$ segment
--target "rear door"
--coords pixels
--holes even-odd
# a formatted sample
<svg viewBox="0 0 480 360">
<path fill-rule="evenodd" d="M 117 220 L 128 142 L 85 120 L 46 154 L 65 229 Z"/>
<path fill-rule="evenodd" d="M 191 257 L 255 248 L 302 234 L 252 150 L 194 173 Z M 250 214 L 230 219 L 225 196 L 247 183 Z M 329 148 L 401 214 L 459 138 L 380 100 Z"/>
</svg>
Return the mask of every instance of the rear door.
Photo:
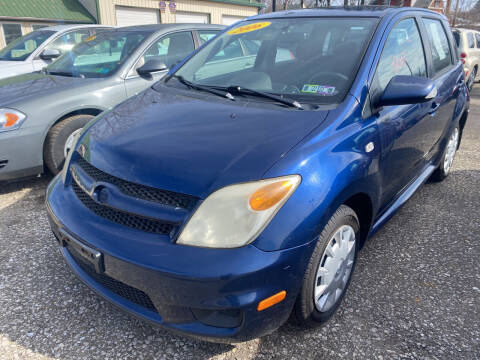
<svg viewBox="0 0 480 360">
<path fill-rule="evenodd" d="M 431 115 L 433 119 L 429 136 L 432 150 L 436 149 L 434 145 L 440 145 L 440 141 L 449 127 L 449 123 L 452 121 L 456 100 L 459 94 L 458 88 L 463 85 L 462 69 L 458 60 L 453 38 L 448 25 L 438 18 L 433 18 L 423 17 L 422 20 L 424 27 L 424 37 L 428 46 L 427 57 L 429 61 L 430 74 L 436 85 L 438 93 L 432 104 Z"/>
<path fill-rule="evenodd" d="M 140 76 L 136 70 L 150 59 L 158 59 L 164 62 L 169 69 L 195 50 L 195 45 L 193 35 L 191 31 L 180 31 L 161 36 L 154 41 L 141 56 L 129 72 L 125 81 L 127 96 L 129 97 L 149 87 L 166 75 L 169 70 L 160 71 L 147 76 Z"/>
</svg>

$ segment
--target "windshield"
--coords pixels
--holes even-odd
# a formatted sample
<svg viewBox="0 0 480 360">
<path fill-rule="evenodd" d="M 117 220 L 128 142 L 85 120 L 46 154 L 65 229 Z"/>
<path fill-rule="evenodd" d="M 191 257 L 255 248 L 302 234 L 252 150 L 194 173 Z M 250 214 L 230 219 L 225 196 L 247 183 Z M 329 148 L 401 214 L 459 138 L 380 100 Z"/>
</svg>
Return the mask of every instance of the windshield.
<svg viewBox="0 0 480 360">
<path fill-rule="evenodd" d="M 44 42 L 51 36 L 55 33 L 54 31 L 44 30 L 37 30 L 39 31 L 34 31 L 24 36 L 17 39 L 1 50 L 0 51 L 0 60 L 9 61 L 23 61 L 32 53 Z"/>
<path fill-rule="evenodd" d="M 302 102 L 333 103 L 341 101 L 348 91 L 375 26 L 378 19 L 366 18 L 284 18 L 265 21 L 253 21 L 241 22 L 237 26 L 214 39 L 182 66 L 174 75 L 195 84 L 225 89 L 236 86 L 269 93 Z"/>
<path fill-rule="evenodd" d="M 53 74 L 68 76 L 83 77 L 107 77 L 114 73 L 138 47 L 150 33 L 142 31 L 107 31 L 88 38 L 83 42 L 74 47 L 72 50 L 63 55 L 56 61 L 47 67 L 47 72 Z"/>
</svg>

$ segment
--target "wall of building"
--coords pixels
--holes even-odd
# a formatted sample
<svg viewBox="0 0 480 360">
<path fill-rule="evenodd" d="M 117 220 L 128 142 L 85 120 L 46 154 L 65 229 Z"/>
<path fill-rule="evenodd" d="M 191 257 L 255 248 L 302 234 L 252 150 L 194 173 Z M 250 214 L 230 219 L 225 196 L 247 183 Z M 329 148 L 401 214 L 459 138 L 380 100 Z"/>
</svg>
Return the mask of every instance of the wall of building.
<svg viewBox="0 0 480 360">
<path fill-rule="evenodd" d="M 5 23 L 10 23 L 21 24 L 22 35 L 25 35 L 33 31 L 33 25 L 42 25 L 47 26 L 54 25 L 53 23 L 37 22 L 17 21 L 14 20 L 10 21 L 0 21 L 0 49 L 1 49 L 6 46 L 3 30 L 2 24 Z"/>
<path fill-rule="evenodd" d="M 239 16 L 246 17 L 256 15 L 258 11 L 257 7 L 228 4 L 219 2 L 184 0 L 175 1 L 177 11 L 205 13 L 210 15 L 210 20 L 212 24 L 221 24 L 223 15 Z M 99 0 L 100 24 L 116 26 L 116 21 L 115 6 L 124 6 L 159 9 L 159 1 L 155 0 Z M 175 14 L 170 12 L 167 1 L 167 7 L 165 12 L 161 13 L 161 23 L 175 23 Z"/>
</svg>

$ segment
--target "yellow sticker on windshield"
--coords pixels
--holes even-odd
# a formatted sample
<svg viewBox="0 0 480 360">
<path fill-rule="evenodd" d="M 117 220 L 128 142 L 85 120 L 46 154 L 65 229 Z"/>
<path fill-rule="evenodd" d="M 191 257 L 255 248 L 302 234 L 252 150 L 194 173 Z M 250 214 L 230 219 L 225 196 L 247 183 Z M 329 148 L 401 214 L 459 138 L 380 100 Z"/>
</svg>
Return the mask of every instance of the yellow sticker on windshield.
<svg viewBox="0 0 480 360">
<path fill-rule="evenodd" d="M 96 35 L 94 35 L 89 37 L 83 40 L 86 42 L 88 42 L 93 40 L 96 39 Z"/>
<path fill-rule="evenodd" d="M 231 35 L 241 34 L 249 32 L 254 31 L 267 27 L 272 23 L 270 22 L 259 22 L 242 26 L 241 26 L 232 30 L 228 31 L 228 34 Z"/>
</svg>

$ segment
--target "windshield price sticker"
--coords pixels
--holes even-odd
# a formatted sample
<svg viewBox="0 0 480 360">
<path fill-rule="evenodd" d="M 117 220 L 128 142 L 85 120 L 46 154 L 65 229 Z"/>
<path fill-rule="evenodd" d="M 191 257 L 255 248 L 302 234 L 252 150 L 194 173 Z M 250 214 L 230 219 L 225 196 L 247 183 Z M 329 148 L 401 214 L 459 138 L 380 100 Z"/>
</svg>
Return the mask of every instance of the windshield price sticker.
<svg viewBox="0 0 480 360">
<path fill-rule="evenodd" d="M 329 86 L 310 84 L 305 84 L 302 89 L 301 92 L 306 93 L 315 94 L 323 96 L 334 96 L 335 94 L 335 89 L 337 89 L 333 86 Z"/>
<path fill-rule="evenodd" d="M 238 28 L 228 31 L 229 36 L 230 35 L 234 35 L 241 34 L 254 31 L 267 27 L 272 23 L 270 22 L 259 22 L 251 24 L 250 24 L 238 27 Z"/>
</svg>

